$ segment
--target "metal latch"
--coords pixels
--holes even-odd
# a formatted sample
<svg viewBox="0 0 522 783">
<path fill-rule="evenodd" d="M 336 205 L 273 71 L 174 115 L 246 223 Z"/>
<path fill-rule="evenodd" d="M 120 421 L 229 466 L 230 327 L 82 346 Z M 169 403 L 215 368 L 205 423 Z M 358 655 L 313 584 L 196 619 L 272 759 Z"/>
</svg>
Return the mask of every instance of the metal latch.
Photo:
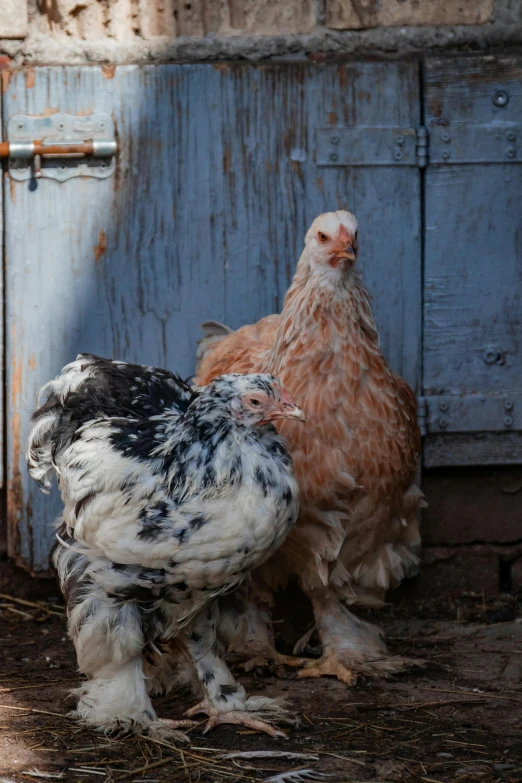
<svg viewBox="0 0 522 783">
<path fill-rule="evenodd" d="M 118 147 L 115 135 L 114 121 L 108 113 L 98 112 L 87 116 L 76 116 L 63 113 L 58 113 L 47 116 L 16 115 L 10 118 L 7 124 L 7 142 L 0 142 L 0 157 L 9 158 L 9 173 L 14 180 L 21 181 L 32 179 L 49 178 L 62 182 L 73 177 L 84 177 L 107 178 L 115 171 L 115 157 Z"/>
</svg>

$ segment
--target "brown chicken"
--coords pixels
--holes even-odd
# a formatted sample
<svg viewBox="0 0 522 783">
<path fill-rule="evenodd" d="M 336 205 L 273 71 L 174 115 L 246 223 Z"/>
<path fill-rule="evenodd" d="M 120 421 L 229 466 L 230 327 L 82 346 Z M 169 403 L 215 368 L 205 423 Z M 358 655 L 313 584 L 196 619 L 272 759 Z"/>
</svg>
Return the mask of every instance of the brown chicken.
<svg viewBox="0 0 522 783">
<path fill-rule="evenodd" d="M 379 628 L 356 617 L 347 606 L 382 607 L 386 591 L 418 568 L 420 543 L 417 513 L 425 501 L 414 480 L 420 448 L 415 395 L 407 383 L 390 369 L 379 349 L 379 340 L 368 295 L 355 268 L 357 249 L 357 221 L 350 212 L 341 211 L 322 214 L 311 224 L 292 284 L 286 295 L 282 315 L 272 315 L 234 332 L 212 321 L 199 349 L 200 362 L 196 383 L 204 385 L 221 373 L 265 372 L 280 378 L 307 417 L 306 429 L 285 420 L 278 429 L 288 438 L 301 491 L 299 520 L 280 551 L 257 573 L 255 600 L 249 608 L 249 637 L 246 653 L 251 657 L 249 667 L 262 661 L 303 665 L 303 661 L 276 653 L 268 615 L 273 593 L 294 576 L 311 602 L 323 653 L 319 660 L 307 660 L 299 673 L 302 678 L 334 675 L 347 684 L 353 683 L 358 672 L 383 676 L 404 667 L 404 659 L 389 656 Z M 310 631 L 295 647 L 294 654 L 303 650 L 311 635 Z"/>
</svg>

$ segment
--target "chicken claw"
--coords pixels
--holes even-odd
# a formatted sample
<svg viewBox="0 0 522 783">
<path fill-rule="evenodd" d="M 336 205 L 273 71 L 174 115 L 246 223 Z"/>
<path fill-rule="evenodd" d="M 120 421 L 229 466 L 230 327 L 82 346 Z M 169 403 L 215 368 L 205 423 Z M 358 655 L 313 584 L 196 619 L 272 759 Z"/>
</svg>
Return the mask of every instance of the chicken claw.
<svg viewBox="0 0 522 783">
<path fill-rule="evenodd" d="M 219 724 L 227 724 L 241 725 L 253 730 L 264 732 L 273 738 L 280 737 L 287 739 L 287 736 L 281 731 L 262 719 L 263 715 L 262 709 L 257 712 L 248 710 L 250 701 L 253 708 L 258 700 L 254 698 L 246 701 L 245 710 L 233 710 L 226 712 L 221 712 L 205 698 L 192 708 L 186 711 L 187 718 L 203 712 L 208 716 L 208 720 L 203 732 L 205 734 Z M 280 710 L 279 706 L 274 701 L 274 716 Z M 268 703 L 274 700 L 264 699 L 263 701 Z"/>
<path fill-rule="evenodd" d="M 284 675 L 284 671 L 279 671 L 283 666 L 296 667 L 305 665 L 310 659 L 303 657 L 299 657 L 282 654 L 273 649 L 268 649 L 266 652 L 252 657 L 245 661 L 237 665 L 245 671 L 248 672 L 256 668 L 274 670 L 278 676 Z"/>
<path fill-rule="evenodd" d="M 189 738 L 185 733 L 177 730 L 179 728 L 190 728 L 198 723 L 189 719 L 175 720 L 159 718 L 149 725 L 146 732 L 147 736 L 153 739 L 168 741 L 178 742 L 186 744 L 191 742 Z"/>
<path fill-rule="evenodd" d="M 123 716 L 118 716 L 106 724 L 101 730 L 108 736 L 122 739 L 134 735 L 141 735 L 162 741 L 176 742 L 185 744 L 190 743 L 189 737 L 182 732 L 177 730 L 179 728 L 189 728 L 198 724 L 191 720 L 173 720 L 157 718 L 148 722 L 140 723 L 139 721 Z"/>
<path fill-rule="evenodd" d="M 357 674 L 341 662 L 333 651 L 323 656 L 317 660 L 311 661 L 303 668 L 299 670 L 298 677 L 302 679 L 307 678 L 319 678 L 325 676 L 334 676 L 339 680 L 349 686 L 355 686 L 357 679 Z"/>
<path fill-rule="evenodd" d="M 358 674 L 365 676 L 387 678 L 391 675 L 399 673 L 415 667 L 422 668 L 425 663 L 421 660 L 413 660 L 398 656 L 392 656 L 377 658 L 373 660 L 357 660 L 342 662 L 341 657 L 343 650 L 338 651 L 329 651 L 316 661 L 311 662 L 297 673 L 299 678 L 319 678 L 323 676 L 334 676 L 348 686 L 356 685 Z"/>
</svg>

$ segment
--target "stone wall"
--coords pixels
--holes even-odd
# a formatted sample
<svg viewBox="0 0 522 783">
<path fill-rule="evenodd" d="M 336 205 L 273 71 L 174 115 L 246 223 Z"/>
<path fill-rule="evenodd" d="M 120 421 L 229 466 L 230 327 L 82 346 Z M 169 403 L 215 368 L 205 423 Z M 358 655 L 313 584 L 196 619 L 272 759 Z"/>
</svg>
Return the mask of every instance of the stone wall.
<svg viewBox="0 0 522 783">
<path fill-rule="evenodd" d="M 497 48 L 522 43 L 522 3 L 518 0 L 0 0 L 0 54 L 12 59 L 15 64 L 32 63 L 129 62 L 274 57 L 404 51 L 428 49 Z"/>
</svg>

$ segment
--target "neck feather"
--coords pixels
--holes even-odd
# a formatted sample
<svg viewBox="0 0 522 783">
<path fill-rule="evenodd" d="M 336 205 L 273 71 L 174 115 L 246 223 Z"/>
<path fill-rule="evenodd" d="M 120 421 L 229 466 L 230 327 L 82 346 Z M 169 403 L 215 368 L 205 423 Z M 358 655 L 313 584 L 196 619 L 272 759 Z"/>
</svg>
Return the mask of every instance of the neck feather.
<svg viewBox="0 0 522 783">
<path fill-rule="evenodd" d="M 335 368 L 335 354 L 343 355 L 342 366 L 348 356 L 352 356 L 354 362 L 362 362 L 362 366 L 366 365 L 361 354 L 380 355 L 378 334 L 371 308 L 369 295 L 361 281 L 359 274 L 353 270 L 345 277 L 321 276 L 312 272 L 305 250 L 299 262 L 293 282 L 287 293 L 273 346 L 267 356 L 263 371 L 278 377 L 285 383 L 285 370 L 292 366 L 296 372 L 296 364 L 301 363 L 308 365 L 330 359 Z"/>
</svg>

